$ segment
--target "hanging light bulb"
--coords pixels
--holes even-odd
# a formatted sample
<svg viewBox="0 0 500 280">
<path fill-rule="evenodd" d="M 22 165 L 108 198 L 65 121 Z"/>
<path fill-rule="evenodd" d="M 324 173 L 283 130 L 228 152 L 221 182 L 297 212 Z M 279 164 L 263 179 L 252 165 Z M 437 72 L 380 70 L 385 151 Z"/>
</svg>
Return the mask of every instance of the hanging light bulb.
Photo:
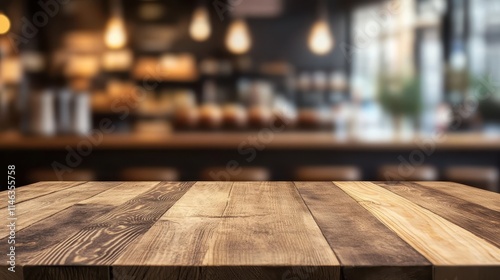
<svg viewBox="0 0 500 280">
<path fill-rule="evenodd" d="M 318 3 L 318 18 L 312 27 L 311 32 L 308 39 L 308 44 L 310 49 L 314 54 L 319 55 L 324 55 L 328 53 L 333 49 L 334 45 L 334 39 L 329 26 L 328 21 L 328 11 L 327 2 L 324 0 L 320 0 Z"/>
<path fill-rule="evenodd" d="M 127 42 L 127 38 L 125 24 L 123 20 L 121 6 L 118 0 L 112 0 L 112 15 L 109 20 L 106 27 L 105 36 L 105 42 L 107 47 L 111 49 L 119 49 L 124 47 Z"/>
<path fill-rule="evenodd" d="M 248 27 L 244 20 L 235 20 L 230 24 L 226 38 L 226 46 L 228 50 L 235 54 L 243 54 L 249 51 L 251 47 L 252 42 Z"/>
<path fill-rule="evenodd" d="M 11 25 L 11 24 L 9 19 L 4 13 L 0 12 L 0 35 L 6 34 L 10 29 Z"/>
<path fill-rule="evenodd" d="M 309 47 L 314 54 L 320 55 L 324 55 L 331 51 L 334 45 L 334 39 L 331 33 L 328 23 L 326 19 L 319 19 L 313 26 L 309 38 Z"/>
<path fill-rule="evenodd" d="M 194 40 L 199 42 L 207 40 L 211 34 L 211 27 L 209 17 L 209 13 L 205 7 L 199 7 L 194 11 L 193 15 L 189 30 L 191 36 Z"/>
<path fill-rule="evenodd" d="M 119 17 L 113 17 L 109 19 L 107 24 L 105 36 L 105 42 L 107 46 L 111 49 L 119 49 L 125 46 L 127 41 L 124 21 Z"/>
</svg>

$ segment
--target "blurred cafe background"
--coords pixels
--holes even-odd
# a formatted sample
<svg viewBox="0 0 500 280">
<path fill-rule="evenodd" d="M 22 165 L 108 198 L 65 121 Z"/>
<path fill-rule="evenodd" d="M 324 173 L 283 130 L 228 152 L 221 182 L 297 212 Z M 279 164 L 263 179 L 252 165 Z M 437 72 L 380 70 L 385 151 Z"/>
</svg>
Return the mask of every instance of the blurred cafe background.
<svg viewBox="0 0 500 280">
<path fill-rule="evenodd" d="M 1 0 L 0 5 L 0 160 L 3 166 L 16 164 L 18 185 L 44 180 L 412 180 L 441 180 L 454 181 L 494 191 L 499 191 L 500 140 L 500 0 L 351 0 L 206 0 Z"/>
</svg>

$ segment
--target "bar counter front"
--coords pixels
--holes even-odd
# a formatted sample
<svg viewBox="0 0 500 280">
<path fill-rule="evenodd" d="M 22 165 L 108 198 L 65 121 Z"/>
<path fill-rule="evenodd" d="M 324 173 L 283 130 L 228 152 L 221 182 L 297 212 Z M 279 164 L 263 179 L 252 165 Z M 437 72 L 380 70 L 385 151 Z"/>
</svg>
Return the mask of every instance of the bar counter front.
<svg viewBox="0 0 500 280">
<path fill-rule="evenodd" d="M 3 246 L 0 279 L 124 279 L 425 279 L 500 279 L 500 194 L 449 182 L 197 182 L 41 182 L 15 189 L 15 208 L 2 198 L 0 218 L 14 227 L 2 226 L 0 232 Z M 5 190 L 1 197 L 9 197 Z M 10 261 L 14 260 L 14 273 Z"/>
</svg>

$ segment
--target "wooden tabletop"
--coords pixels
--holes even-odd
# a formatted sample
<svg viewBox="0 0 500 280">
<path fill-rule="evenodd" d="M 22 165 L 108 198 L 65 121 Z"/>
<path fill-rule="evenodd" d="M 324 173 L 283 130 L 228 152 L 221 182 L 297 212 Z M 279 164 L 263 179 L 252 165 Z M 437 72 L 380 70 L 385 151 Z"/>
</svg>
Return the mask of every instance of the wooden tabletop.
<svg viewBox="0 0 500 280">
<path fill-rule="evenodd" d="M 400 182 L 396 183 L 364 182 L 41 182 L 16 189 L 15 231 L 15 273 L 8 271 L 7 252 L 10 232 L 7 226 L 0 227 L 1 248 L 0 279 L 211 279 L 473 279 L 499 279 L 500 271 L 500 194 L 447 182 Z M 7 224 L 9 216 L 6 192 L 2 192 L 0 220 Z"/>
</svg>

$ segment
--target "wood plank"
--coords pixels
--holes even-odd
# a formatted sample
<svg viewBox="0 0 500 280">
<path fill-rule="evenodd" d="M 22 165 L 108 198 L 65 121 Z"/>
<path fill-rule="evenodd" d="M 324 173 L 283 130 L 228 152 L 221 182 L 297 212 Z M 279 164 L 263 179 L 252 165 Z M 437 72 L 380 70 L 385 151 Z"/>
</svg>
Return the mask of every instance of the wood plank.
<svg viewBox="0 0 500 280">
<path fill-rule="evenodd" d="M 62 190 L 68 188 L 74 187 L 85 183 L 84 181 L 66 182 L 62 182 L 46 181 L 44 182 L 40 182 L 17 188 L 16 189 L 16 204 L 39 197 Z M 0 208 L 4 208 L 8 206 L 8 202 L 5 198 L 0 201 Z M 0 193 L 4 197 L 7 197 L 6 192 Z"/>
<path fill-rule="evenodd" d="M 50 222 L 43 220 L 36 223 L 16 233 L 16 273 L 12 273 L 7 271 L 8 266 L 6 257 L 2 254 L 2 260 L 0 264 L 0 279 L 10 280 L 11 279 L 23 279 L 24 266 L 28 263 L 38 254 L 44 250 L 54 246 L 79 230 L 99 217 L 105 214 L 115 207 L 107 205 L 87 204 L 89 205 L 74 205 L 50 217 Z M 7 238 L 0 239 L 0 244 L 7 244 Z"/>
<path fill-rule="evenodd" d="M 81 185 L 77 185 L 73 187 L 60 190 L 53 193 L 16 204 L 16 230 L 18 231 L 27 227 L 36 222 L 51 216 L 83 200 L 87 199 L 104 191 L 111 187 L 118 185 L 120 182 L 90 182 Z M 9 235 L 9 231 L 6 226 L 0 228 L 0 238 L 4 238 Z M 0 214 L 0 220 L 7 220 L 8 211 L 2 211 Z"/>
<path fill-rule="evenodd" d="M 131 245 L 115 263 L 115 265 L 133 265 L 139 263 L 146 265 L 159 265 L 167 263 L 173 266 L 184 266 L 196 264 L 202 264 L 212 237 L 217 227 L 224 212 L 233 182 L 197 182 L 191 188 L 178 202 L 174 204 L 146 234 Z"/>
<path fill-rule="evenodd" d="M 407 182 L 402 183 L 388 184 L 379 183 L 379 185 L 409 200 L 418 205 L 427 209 L 451 222 L 484 239 L 500 248 L 500 212 L 496 211 L 451 195 L 441 191 L 437 188 L 429 188 L 415 183 Z"/>
<path fill-rule="evenodd" d="M 149 182 L 129 182 L 121 183 L 119 186 L 111 188 L 110 189 L 99 194 L 82 201 L 78 204 L 89 204 L 108 205 L 112 205 L 117 206 L 122 204 L 130 200 L 139 195 L 148 191 L 160 183 L 159 181 L 151 181 Z"/>
<path fill-rule="evenodd" d="M 315 219 L 328 242 L 343 266 L 342 273 L 345 279 L 365 279 L 370 277 L 380 279 L 432 279 L 432 264 L 427 260 L 354 200 L 331 182 L 295 182 L 298 190 Z"/>
<path fill-rule="evenodd" d="M 108 266 L 114 262 L 130 243 L 144 234 L 188 189 L 193 184 L 189 182 L 182 183 L 178 182 L 162 182 L 151 189 L 108 212 L 58 244 L 44 251 L 29 262 L 29 266 L 65 265 L 63 266 L 85 265 Z M 114 200 L 113 196 L 107 199 Z"/>
<path fill-rule="evenodd" d="M 129 247 L 125 253 L 114 263 L 113 274 L 128 275 L 135 275 L 133 279 L 158 279 L 158 275 L 174 274 L 171 279 L 285 279 L 298 271 L 304 273 L 309 273 L 311 279 L 339 279 L 339 263 L 294 186 L 291 182 L 268 182 L 254 183 L 236 182 L 198 182 L 139 240 Z M 165 265 L 181 267 L 173 272 L 170 268 L 158 268 Z M 204 193 L 209 193 L 212 197 L 202 202 L 200 201 Z M 141 262 L 141 268 L 135 266 Z M 189 270 L 181 269 L 189 266 Z"/>
<path fill-rule="evenodd" d="M 435 265 L 500 265 L 500 249 L 481 238 L 435 214 L 398 195 L 375 184 L 367 182 L 333 182 L 338 186 L 407 242 Z"/>
<path fill-rule="evenodd" d="M 432 188 L 435 188 L 442 192 L 449 194 L 468 201 L 496 211 L 500 211 L 500 194 L 485 190 L 468 186 L 462 184 L 451 182 L 415 182 L 420 185 Z"/>
</svg>

